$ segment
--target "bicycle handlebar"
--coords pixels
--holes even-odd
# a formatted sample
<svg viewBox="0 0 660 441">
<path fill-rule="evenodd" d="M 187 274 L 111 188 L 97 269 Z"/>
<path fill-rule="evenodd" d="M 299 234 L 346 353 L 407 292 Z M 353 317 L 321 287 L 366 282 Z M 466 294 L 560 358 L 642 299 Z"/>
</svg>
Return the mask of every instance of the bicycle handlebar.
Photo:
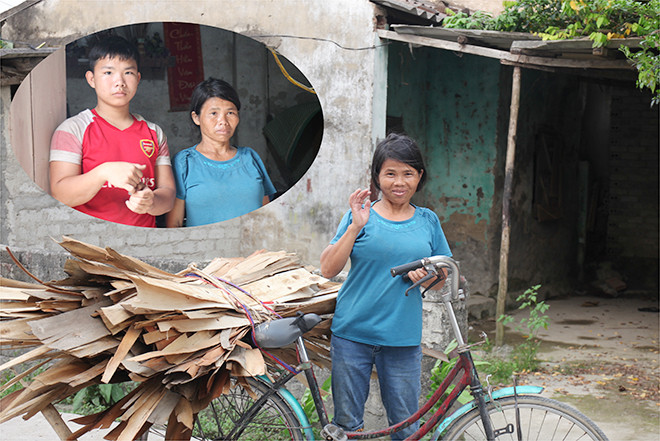
<svg viewBox="0 0 660 441">
<path fill-rule="evenodd" d="M 447 268 L 451 271 L 450 284 L 450 291 L 447 295 L 442 295 L 442 302 L 444 303 L 448 316 L 449 321 L 459 346 L 459 348 L 465 346 L 465 341 L 463 337 L 451 303 L 452 300 L 459 299 L 466 299 L 461 294 L 461 278 L 457 262 L 450 257 L 446 256 L 430 256 L 417 261 L 395 267 L 390 270 L 393 277 L 398 275 L 405 274 L 409 271 L 423 267 L 431 274 L 441 268 Z M 411 289 L 409 287 L 406 293 Z"/>
<path fill-rule="evenodd" d="M 390 270 L 392 277 L 406 274 L 410 271 L 423 267 L 432 266 L 437 269 L 442 268 L 449 268 L 453 277 L 450 278 L 452 296 L 453 297 L 459 294 L 460 274 L 456 261 L 447 256 L 438 255 L 428 257 L 391 268 Z"/>
<path fill-rule="evenodd" d="M 390 269 L 392 277 L 400 275 L 404 275 L 411 271 L 422 267 L 423 265 L 422 259 L 412 262 L 394 267 Z"/>
</svg>

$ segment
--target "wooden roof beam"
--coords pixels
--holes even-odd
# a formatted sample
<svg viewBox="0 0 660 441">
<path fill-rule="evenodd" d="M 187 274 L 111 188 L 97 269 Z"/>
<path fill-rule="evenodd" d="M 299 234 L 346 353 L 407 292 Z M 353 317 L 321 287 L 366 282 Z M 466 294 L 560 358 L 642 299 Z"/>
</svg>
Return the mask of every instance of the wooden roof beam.
<svg viewBox="0 0 660 441">
<path fill-rule="evenodd" d="M 564 59 L 516 54 L 502 50 L 467 44 L 461 44 L 456 42 L 407 34 L 399 34 L 393 31 L 377 30 L 379 37 L 385 39 L 457 52 L 497 59 L 504 64 L 511 65 L 520 65 L 526 67 L 541 66 L 553 68 L 592 69 L 617 69 L 628 70 L 634 68 L 625 60 L 590 59 L 586 60 L 574 59 Z"/>
</svg>

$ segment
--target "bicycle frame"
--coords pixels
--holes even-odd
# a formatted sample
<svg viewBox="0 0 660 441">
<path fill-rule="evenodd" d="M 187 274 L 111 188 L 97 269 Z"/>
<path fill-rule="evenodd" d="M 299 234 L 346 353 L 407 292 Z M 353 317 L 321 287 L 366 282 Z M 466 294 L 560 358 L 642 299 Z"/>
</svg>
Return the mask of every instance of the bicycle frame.
<svg viewBox="0 0 660 441">
<path fill-rule="evenodd" d="M 450 385 L 458 378 L 454 388 L 449 394 L 447 398 L 443 400 L 440 406 L 433 414 L 409 439 L 413 440 L 417 440 L 431 431 L 445 416 L 450 408 L 455 402 L 460 394 L 469 386 L 475 387 L 471 391 L 475 399 L 484 398 L 481 394 L 481 386 L 474 370 L 474 366 L 469 352 L 465 352 L 460 354 L 457 362 L 438 388 L 424 405 L 414 414 L 407 419 L 399 423 L 382 430 L 366 432 L 346 432 L 346 436 L 350 439 L 367 439 L 380 437 L 390 435 L 410 425 L 419 420 L 431 410 L 447 391 Z"/>
<path fill-rule="evenodd" d="M 469 386 L 475 404 L 479 408 L 487 438 L 490 441 L 495 439 L 492 426 L 487 413 L 482 385 L 479 380 L 469 349 L 462 336 L 451 302 L 460 295 L 458 266 L 454 260 L 445 256 L 435 256 L 419 261 L 420 266 L 424 266 L 429 272 L 436 268 L 448 267 L 452 275 L 450 292 L 441 296 L 448 315 L 449 321 L 458 344 L 458 360 L 447 376 L 426 403 L 415 413 L 406 420 L 381 430 L 366 432 L 345 432 L 347 439 L 365 439 L 376 438 L 389 435 L 409 426 L 419 420 L 431 410 L 447 391 L 450 385 L 458 378 L 454 388 L 449 394 L 447 398 L 443 400 L 440 406 L 433 414 L 409 439 L 418 440 L 432 430 L 444 417 L 463 391 Z M 312 395 L 321 421 L 327 420 L 322 401 L 312 389 Z M 305 349 L 301 338 L 298 345 Z M 314 382 L 310 381 L 310 388 Z M 392 276 L 396 275 L 393 269 Z M 317 391 L 319 386 L 315 384 Z"/>
<path fill-rule="evenodd" d="M 365 432 L 344 432 L 345 437 L 349 439 L 369 439 L 387 436 L 413 424 L 429 412 L 440 400 L 452 384 L 456 385 L 428 420 L 408 439 L 413 440 L 418 440 L 429 432 L 444 419 L 448 411 L 468 385 L 474 399 L 473 404 L 479 408 L 488 441 L 495 440 L 491 423 L 488 417 L 483 390 L 476 371 L 469 348 L 463 338 L 451 302 L 459 293 L 459 273 L 456 263 L 450 258 L 443 256 L 434 256 L 420 261 L 422 265 L 429 269 L 433 266 L 450 268 L 452 273 L 450 293 L 442 295 L 442 301 L 445 306 L 452 329 L 458 343 L 458 360 L 447 376 L 426 403 L 415 413 L 405 420 L 381 430 Z M 329 420 L 302 336 L 297 338 L 296 343 L 300 364 L 297 368 L 305 373 L 311 393 L 319 418 L 322 428 L 328 426 Z M 269 396 L 278 392 L 295 374 L 287 373 L 272 384 L 270 392 L 257 401 L 246 414 L 244 420 L 249 420 L 252 414 L 258 410 Z M 309 438 L 310 432 L 306 416 L 303 422 L 305 436 Z M 243 428 L 240 421 L 232 434 L 240 434 Z M 293 407 L 301 408 L 297 400 Z M 342 437 L 336 439 L 346 439 Z"/>
</svg>

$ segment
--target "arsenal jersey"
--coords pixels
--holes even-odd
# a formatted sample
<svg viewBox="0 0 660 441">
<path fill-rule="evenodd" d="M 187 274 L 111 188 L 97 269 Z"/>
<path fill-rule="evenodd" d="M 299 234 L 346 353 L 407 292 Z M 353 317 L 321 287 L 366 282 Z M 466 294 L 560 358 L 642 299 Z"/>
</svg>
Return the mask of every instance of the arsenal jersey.
<svg viewBox="0 0 660 441">
<path fill-rule="evenodd" d="M 50 161 L 63 161 L 80 165 L 83 174 L 106 162 L 120 161 L 147 165 L 143 172 L 142 182 L 152 190 L 156 189 L 155 168 L 159 165 L 170 165 L 169 151 L 166 138 L 161 128 L 138 115 L 133 115 L 133 124 L 124 130 L 119 129 L 106 121 L 93 110 L 88 109 L 66 120 L 56 129 L 51 142 Z M 130 196 L 125 189 L 113 187 L 106 182 L 97 194 L 88 202 L 73 208 L 89 215 L 109 221 L 130 225 L 148 227 L 155 227 L 155 219 L 153 215 L 133 213 L 125 204 Z"/>
</svg>

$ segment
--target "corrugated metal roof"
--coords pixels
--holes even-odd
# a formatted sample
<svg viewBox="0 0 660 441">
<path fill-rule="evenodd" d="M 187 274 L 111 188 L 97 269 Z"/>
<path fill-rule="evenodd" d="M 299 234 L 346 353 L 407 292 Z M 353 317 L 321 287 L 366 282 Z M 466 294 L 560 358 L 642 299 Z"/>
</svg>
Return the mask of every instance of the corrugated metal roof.
<svg viewBox="0 0 660 441">
<path fill-rule="evenodd" d="M 640 43 L 644 39 L 640 37 L 611 40 L 605 48 L 593 48 L 593 42 L 588 38 L 546 41 L 530 33 L 489 31 L 485 30 L 451 29 L 439 27 L 403 25 L 392 25 L 391 29 L 398 34 L 416 36 L 466 45 L 500 50 L 516 54 L 557 59 L 569 59 L 584 60 L 587 65 L 589 60 L 599 60 L 622 61 L 626 58 L 617 49 L 622 45 L 632 48 L 638 48 Z"/>
<path fill-rule="evenodd" d="M 512 32 L 504 32 L 485 30 L 453 29 L 438 27 L 430 27 L 403 25 L 392 25 L 391 29 L 398 33 L 414 35 L 457 42 L 463 44 L 471 44 L 494 48 L 509 51 L 514 41 L 518 41 L 541 40 L 541 38 L 530 33 Z"/>
<path fill-rule="evenodd" d="M 514 65 L 535 68 L 596 70 L 603 73 L 617 71 L 619 77 L 623 71 L 635 72 L 633 68 L 618 49 L 619 45 L 624 44 L 630 47 L 639 46 L 640 38 L 626 39 L 610 43 L 611 48 L 592 48 L 591 40 L 577 40 L 543 41 L 530 34 L 450 29 L 423 26 L 393 25 L 392 30 L 378 29 L 378 34 L 382 38 L 423 46 L 499 59 L 502 64 Z"/>
<path fill-rule="evenodd" d="M 388 7 L 394 9 L 416 16 L 434 23 L 441 23 L 443 19 L 448 15 L 444 13 L 446 5 L 441 2 L 442 6 L 442 11 L 438 9 L 435 3 L 417 0 L 371 0 L 371 1 L 384 7 Z"/>
<path fill-rule="evenodd" d="M 449 5 L 443 1 L 399 0 L 370 0 L 384 7 L 393 8 L 411 16 L 423 18 L 429 21 L 428 26 L 401 24 L 390 24 L 390 29 L 395 33 L 379 30 L 381 37 L 417 44 L 426 45 L 448 50 L 468 53 L 500 59 L 503 63 L 508 63 L 515 59 L 519 64 L 605 69 L 633 69 L 618 49 L 621 45 L 637 49 L 643 38 L 631 38 L 612 40 L 604 48 L 593 48 L 592 41 L 587 38 L 567 40 L 545 41 L 530 33 L 492 31 L 486 30 L 450 29 L 441 27 L 441 22 L 447 15 L 443 13 Z"/>
<path fill-rule="evenodd" d="M 17 3 L 16 5 L 10 8 L 3 10 L 0 14 L 0 25 L 10 17 L 42 1 L 43 0 L 28 0 L 21 2 L 12 2 L 12 3 Z"/>
</svg>

